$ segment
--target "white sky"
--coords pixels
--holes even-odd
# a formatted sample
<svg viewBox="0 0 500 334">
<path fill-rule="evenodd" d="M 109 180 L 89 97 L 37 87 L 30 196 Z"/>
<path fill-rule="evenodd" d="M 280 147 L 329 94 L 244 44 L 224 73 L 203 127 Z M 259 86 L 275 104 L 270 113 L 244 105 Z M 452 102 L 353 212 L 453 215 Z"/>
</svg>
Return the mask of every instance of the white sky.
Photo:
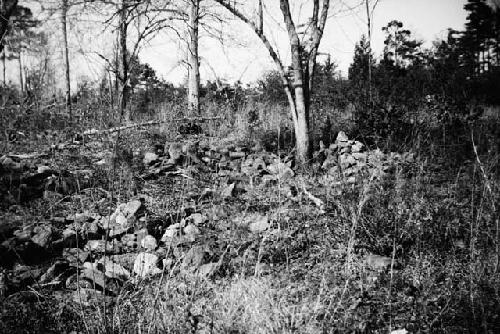
<svg viewBox="0 0 500 334">
<path fill-rule="evenodd" d="M 374 14 L 372 43 L 374 51 L 378 57 L 382 52 L 384 36 L 381 28 L 394 18 L 403 22 L 406 28 L 410 29 L 416 37 L 426 41 L 426 46 L 430 46 L 431 42 L 437 38 L 446 36 L 447 28 L 463 29 L 466 17 L 466 13 L 463 9 L 466 0 L 380 0 Z M 202 58 L 201 73 L 202 81 L 215 79 L 211 66 L 220 78 L 224 78 L 230 81 L 234 81 L 241 78 L 243 82 L 252 82 L 256 80 L 267 70 L 273 69 L 274 65 L 266 50 L 250 29 L 235 21 L 233 31 L 239 36 L 238 40 L 247 43 L 246 47 L 229 47 L 223 52 L 219 43 L 205 39 L 201 42 L 200 54 Z M 338 64 L 341 71 L 345 76 L 353 57 L 355 43 L 359 40 L 361 35 L 366 32 L 366 14 L 364 6 L 352 12 L 344 13 L 329 19 L 321 46 L 321 51 L 330 54 Z M 185 78 L 185 68 L 171 69 L 183 53 L 173 51 L 163 42 L 155 42 L 145 52 L 141 53 L 141 58 L 150 64 L 169 81 L 180 82 Z M 285 42 L 287 36 L 276 31 L 268 32 L 274 44 L 277 40 Z M 279 43 L 281 53 L 284 57 L 288 50 L 286 43 Z M 276 20 L 282 19 L 280 15 L 275 15 Z M 331 0 L 334 5 L 339 0 Z M 360 1 L 349 1 L 354 4 Z"/>
<path fill-rule="evenodd" d="M 237 20 L 232 21 L 225 27 L 231 36 L 224 42 L 224 46 L 219 42 L 204 35 L 200 42 L 201 72 L 201 81 L 214 80 L 216 76 L 229 82 L 233 82 L 239 79 L 246 83 L 256 81 L 265 71 L 273 69 L 274 65 L 265 48 L 248 27 Z M 376 57 L 382 53 L 384 36 L 381 28 L 390 21 L 396 19 L 402 21 L 405 27 L 411 30 L 415 37 L 425 40 L 427 46 L 438 37 L 445 37 L 447 28 L 463 29 L 467 13 L 463 9 L 466 0 L 380 0 L 374 14 L 372 44 Z M 73 89 L 82 76 L 96 78 L 102 74 L 102 61 L 96 52 L 106 55 L 111 54 L 113 38 L 103 32 L 99 24 L 92 22 L 83 28 L 81 24 L 71 26 L 70 33 L 71 61 Z M 335 15 L 328 20 L 320 49 L 321 52 L 329 53 L 345 76 L 353 57 L 355 44 L 366 31 L 366 16 L 365 7 L 361 6 L 353 10 Z M 141 60 L 150 64 L 157 72 L 159 77 L 176 84 L 182 84 L 187 76 L 186 67 L 181 64 L 185 58 L 185 45 L 175 39 L 175 35 L 163 33 L 142 48 L 140 55 Z M 277 23 L 283 22 L 277 6 L 278 0 L 267 0 L 265 30 L 286 65 L 288 64 L 288 53 L 287 34 Z M 309 0 L 290 0 L 298 17 L 298 4 L 304 4 L 305 8 L 301 12 L 304 19 L 310 15 Z M 343 4 L 357 5 L 361 0 L 331 0 L 333 7 L 331 13 L 337 13 Z M 17 82 L 18 75 L 16 62 L 8 65 L 7 79 Z M 55 48 L 60 47 L 57 22 L 55 22 L 53 36 Z M 54 63 L 61 62 L 61 50 L 54 52 Z M 57 70 L 62 69 L 62 63 Z"/>
</svg>

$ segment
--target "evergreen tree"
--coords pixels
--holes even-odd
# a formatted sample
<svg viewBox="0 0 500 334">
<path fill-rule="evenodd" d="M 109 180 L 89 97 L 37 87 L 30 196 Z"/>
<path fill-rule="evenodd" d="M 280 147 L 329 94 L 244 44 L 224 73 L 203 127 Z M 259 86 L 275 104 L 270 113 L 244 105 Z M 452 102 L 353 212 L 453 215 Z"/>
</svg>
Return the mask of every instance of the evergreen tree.
<svg viewBox="0 0 500 334">
<path fill-rule="evenodd" d="M 369 66 L 374 67 L 375 63 L 373 54 L 370 54 L 371 50 L 367 39 L 365 35 L 362 35 L 360 42 L 356 43 L 354 55 L 353 62 L 350 66 L 348 72 L 348 77 L 351 82 L 361 83 L 368 80 L 369 70 Z"/>
<path fill-rule="evenodd" d="M 386 32 L 386 38 L 384 42 L 385 46 L 384 51 L 384 59 L 383 63 L 386 65 L 393 66 L 399 68 L 405 68 L 412 65 L 422 63 L 423 59 L 423 54 L 421 50 L 421 46 L 423 42 L 412 38 L 411 31 L 403 28 L 403 23 L 394 19 L 381 29 Z"/>
</svg>

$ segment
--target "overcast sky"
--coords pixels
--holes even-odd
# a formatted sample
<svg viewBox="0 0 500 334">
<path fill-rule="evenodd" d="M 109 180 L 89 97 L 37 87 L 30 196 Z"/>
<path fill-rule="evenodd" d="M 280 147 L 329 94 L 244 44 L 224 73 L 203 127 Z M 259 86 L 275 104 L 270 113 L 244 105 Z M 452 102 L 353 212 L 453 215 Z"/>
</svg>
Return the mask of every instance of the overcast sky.
<svg viewBox="0 0 500 334">
<path fill-rule="evenodd" d="M 229 22 L 225 27 L 225 33 L 230 33 L 230 37 L 223 44 L 203 34 L 200 42 L 201 74 L 201 81 L 213 80 L 217 77 L 231 83 L 238 80 L 248 83 L 255 82 L 265 72 L 275 68 L 267 51 L 251 30 L 237 19 Z M 380 56 L 383 48 L 384 35 L 381 28 L 394 19 L 402 21 L 405 27 L 411 30 L 414 36 L 425 41 L 428 47 L 434 39 L 446 37 L 447 28 L 463 29 L 467 13 L 463 9 L 466 0 L 380 0 L 374 12 L 373 27 L 373 48 L 376 56 Z M 320 51 L 329 54 L 338 65 L 341 72 L 345 75 L 352 60 L 355 44 L 366 31 L 366 13 L 363 5 L 347 12 L 343 4 L 353 5 L 359 4 L 361 0 L 331 0 L 333 17 L 328 20 Z M 72 89 L 76 88 L 76 83 L 83 75 L 95 79 L 103 75 L 103 63 L 97 53 L 111 55 L 113 41 L 112 32 L 108 30 L 108 37 L 102 30 L 102 25 L 92 22 L 83 27 L 81 22 L 70 26 L 70 47 L 72 75 Z M 173 34 L 163 33 L 142 48 L 139 59 L 150 64 L 157 72 L 159 77 L 178 85 L 184 83 L 188 71 L 182 62 L 186 57 L 186 46 Z M 283 22 L 277 0 L 267 0 L 265 11 L 265 31 L 272 43 L 276 48 L 285 65 L 289 64 L 289 50 L 286 31 L 277 24 Z M 59 27 L 56 21 L 51 43 L 54 47 L 55 63 L 61 63 L 58 67 L 62 74 Z M 297 14 L 298 4 L 304 4 L 302 21 L 310 15 L 310 0 L 290 0 Z M 8 67 L 8 79 L 17 82 L 19 77 L 17 64 L 11 62 Z"/>
</svg>

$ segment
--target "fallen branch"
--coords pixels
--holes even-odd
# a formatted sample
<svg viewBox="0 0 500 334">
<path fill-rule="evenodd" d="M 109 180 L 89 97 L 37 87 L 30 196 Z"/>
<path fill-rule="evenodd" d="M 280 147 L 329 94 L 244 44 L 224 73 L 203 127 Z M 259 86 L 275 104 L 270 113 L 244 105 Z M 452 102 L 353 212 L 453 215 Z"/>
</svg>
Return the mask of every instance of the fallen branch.
<svg viewBox="0 0 500 334">
<path fill-rule="evenodd" d="M 317 206 L 321 213 L 325 213 L 325 205 L 323 201 L 310 193 L 306 188 L 305 184 L 303 182 L 302 184 L 302 189 L 304 194 Z"/>
<path fill-rule="evenodd" d="M 130 124 L 122 126 L 102 130 L 92 129 L 84 131 L 83 135 L 87 136 L 112 133 L 125 130 L 137 128 L 150 126 L 157 125 L 164 123 L 174 122 L 191 121 L 198 121 L 202 122 L 212 120 L 217 120 L 222 119 L 219 117 L 195 117 L 191 118 L 182 118 L 167 120 L 155 120 L 142 123 Z"/>
</svg>

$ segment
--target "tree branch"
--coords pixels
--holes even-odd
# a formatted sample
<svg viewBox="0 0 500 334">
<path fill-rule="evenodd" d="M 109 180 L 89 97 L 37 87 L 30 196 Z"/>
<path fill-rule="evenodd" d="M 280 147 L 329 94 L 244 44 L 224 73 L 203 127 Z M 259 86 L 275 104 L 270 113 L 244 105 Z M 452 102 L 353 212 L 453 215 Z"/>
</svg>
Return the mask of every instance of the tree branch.
<svg viewBox="0 0 500 334">
<path fill-rule="evenodd" d="M 279 72 L 286 94 L 290 104 L 295 110 L 295 102 L 293 98 L 291 87 L 288 79 L 287 79 L 285 70 L 281 61 L 278 56 L 276 52 L 263 32 L 260 32 L 259 27 L 241 12 L 233 6 L 230 5 L 227 1 L 223 0 L 214 0 L 225 8 L 230 12 L 252 28 L 255 33 L 259 38 L 267 49 L 277 68 Z M 297 116 L 295 112 L 291 115 L 296 123 Z"/>
</svg>

